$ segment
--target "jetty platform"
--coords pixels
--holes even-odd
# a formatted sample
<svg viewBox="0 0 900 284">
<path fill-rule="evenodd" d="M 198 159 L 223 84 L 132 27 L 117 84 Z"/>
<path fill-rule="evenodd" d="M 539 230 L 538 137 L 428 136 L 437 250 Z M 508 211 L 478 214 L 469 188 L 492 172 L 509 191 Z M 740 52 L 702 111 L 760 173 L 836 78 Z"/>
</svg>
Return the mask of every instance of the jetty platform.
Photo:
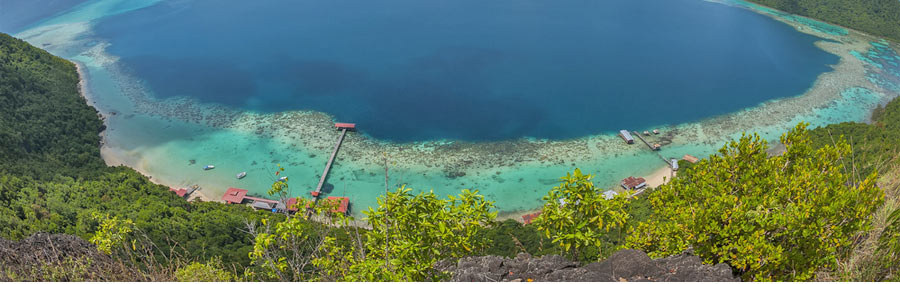
<svg viewBox="0 0 900 284">
<path fill-rule="evenodd" d="M 671 168 L 676 169 L 672 164 L 671 160 L 666 158 L 660 154 L 659 153 L 660 147 L 658 144 L 652 145 L 643 138 L 639 132 L 635 131 L 633 131 L 634 136 L 635 136 L 650 148 L 650 150 L 654 151 L 659 158 Z"/>
<path fill-rule="evenodd" d="M 326 165 L 320 178 L 320 180 L 315 190 L 311 192 L 312 196 L 312 201 L 314 205 L 317 202 L 321 193 L 321 190 L 325 183 L 325 181 L 335 158 L 347 132 L 355 129 L 355 123 L 336 123 L 335 126 L 337 129 L 341 131 L 339 135 L 330 157 L 326 164 Z M 307 219 L 313 213 L 311 209 L 308 209 L 306 215 L 307 213 Z"/>
</svg>

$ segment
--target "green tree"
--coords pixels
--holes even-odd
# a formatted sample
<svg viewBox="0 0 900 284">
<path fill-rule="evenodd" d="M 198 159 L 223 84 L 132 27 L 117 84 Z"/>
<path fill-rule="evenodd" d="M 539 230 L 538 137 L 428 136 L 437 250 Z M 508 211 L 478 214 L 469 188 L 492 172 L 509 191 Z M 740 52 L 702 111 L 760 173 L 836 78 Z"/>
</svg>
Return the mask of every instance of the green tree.
<svg viewBox="0 0 900 284">
<path fill-rule="evenodd" d="M 562 183 L 553 189 L 543 198 L 546 202 L 540 215 L 534 222 L 538 229 L 560 246 L 565 252 L 572 253 L 573 258 L 579 261 L 579 256 L 586 249 L 600 250 L 604 243 L 605 237 L 611 230 L 622 228 L 631 216 L 628 211 L 629 197 L 634 193 L 630 191 L 617 194 L 611 199 L 606 199 L 602 189 L 595 187 L 592 181 L 593 175 L 585 175 L 577 168 L 572 172 L 561 178 Z"/>
<path fill-rule="evenodd" d="M 215 258 L 205 263 L 193 262 L 186 266 L 182 267 L 175 271 L 175 278 L 181 282 L 228 282 L 236 280 L 234 274 L 223 269 L 221 259 Z"/>
<path fill-rule="evenodd" d="M 310 271 L 311 262 L 325 242 L 328 235 L 334 227 L 345 225 L 349 222 L 349 218 L 338 212 L 332 212 L 334 206 L 324 201 L 314 206 L 310 200 L 298 198 L 298 204 L 306 208 L 312 208 L 321 223 L 313 222 L 306 219 L 306 215 L 302 212 L 289 216 L 283 221 L 275 221 L 271 225 L 268 219 L 261 219 L 261 226 L 251 223 L 247 225 L 250 233 L 253 238 L 253 249 L 248 254 L 252 265 L 256 266 L 260 272 L 256 277 L 266 280 L 271 279 L 281 281 L 295 281 L 308 280 L 306 276 Z"/>
<path fill-rule="evenodd" d="M 900 40 L 900 1 L 892 0 L 870 0 L 866 1 L 850 0 L 747 0 L 791 13 L 809 17 L 851 28 L 878 36 L 885 37 L 895 40 Z"/>
<path fill-rule="evenodd" d="M 445 275 L 433 268 L 437 261 L 450 257 L 462 257 L 475 254 L 488 244 L 479 231 L 496 218 L 496 212 L 491 212 L 494 206 L 492 201 L 488 201 L 476 191 L 464 190 L 457 196 L 448 196 L 448 199 L 440 199 L 433 192 L 412 194 L 412 189 L 404 186 L 378 199 L 379 208 L 365 211 L 367 224 L 373 229 L 364 233 L 365 242 L 364 246 L 335 246 L 334 238 L 330 237 L 323 248 L 323 253 L 314 261 L 322 273 L 321 278 L 325 280 L 370 281 L 430 281 L 442 279 Z"/>
<path fill-rule="evenodd" d="M 739 272 L 745 280 L 786 280 L 801 281 L 811 279 L 817 269 L 832 266 L 840 255 L 846 252 L 855 234 L 870 228 L 869 217 L 884 200 L 884 192 L 875 185 L 875 173 L 863 178 L 858 178 L 847 158 L 851 151 L 850 146 L 841 139 L 836 143 L 815 150 L 811 145 L 804 123 L 780 137 L 787 150 L 783 155 L 770 157 L 766 154 L 768 143 L 755 135 L 745 135 L 721 148 L 718 153 L 698 163 L 688 175 L 682 175 L 653 192 L 649 197 L 654 212 L 649 221 L 640 225 L 628 238 L 628 247 L 647 251 L 654 258 L 680 253 L 690 248 L 707 263 L 726 262 Z"/>
<path fill-rule="evenodd" d="M 129 219 L 120 219 L 117 217 L 110 217 L 109 214 L 102 214 L 94 212 L 93 216 L 100 224 L 98 229 L 93 237 L 89 240 L 92 244 L 96 245 L 98 250 L 107 254 L 112 254 L 113 249 L 122 245 L 125 241 L 129 233 L 132 233 L 133 222 Z"/>
</svg>

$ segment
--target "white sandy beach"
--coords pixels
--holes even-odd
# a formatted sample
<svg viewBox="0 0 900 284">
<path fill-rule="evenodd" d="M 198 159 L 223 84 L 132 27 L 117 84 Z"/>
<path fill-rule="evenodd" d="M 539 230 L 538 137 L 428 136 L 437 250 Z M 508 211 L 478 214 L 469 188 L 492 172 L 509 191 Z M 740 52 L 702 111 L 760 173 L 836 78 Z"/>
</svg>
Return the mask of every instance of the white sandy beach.
<svg viewBox="0 0 900 284">
<path fill-rule="evenodd" d="M 106 145 L 106 130 L 99 133 L 101 141 L 101 157 L 108 166 L 127 166 L 132 165 L 122 160 L 123 155 L 115 154 L 113 150 Z M 71 61 L 76 65 L 76 70 L 79 75 L 79 88 L 81 94 L 89 105 L 94 107 L 90 91 L 86 85 L 84 69 L 81 63 Z M 131 168 L 149 178 L 151 182 L 169 187 L 175 189 L 187 187 L 191 185 L 185 185 L 167 184 L 154 177 L 147 171 L 138 166 L 131 166 Z M 192 200 L 220 202 L 217 198 L 211 198 L 205 194 L 202 188 L 193 192 L 188 198 L 191 202 Z M 103 117 L 104 124 L 106 124 L 105 114 L 101 113 Z"/>
<path fill-rule="evenodd" d="M 670 167 L 665 166 L 658 169 L 651 174 L 645 177 L 647 184 L 648 188 L 655 188 L 660 186 L 671 181 L 673 177 L 677 175 L 676 173 L 672 171 Z M 498 220 L 504 220 L 511 219 L 515 220 L 519 222 L 524 222 L 523 217 L 524 215 L 536 213 L 542 211 L 539 207 L 538 209 L 520 212 L 512 212 L 504 214 L 498 215 Z M 621 188 L 616 188 L 612 190 L 621 190 Z"/>
</svg>

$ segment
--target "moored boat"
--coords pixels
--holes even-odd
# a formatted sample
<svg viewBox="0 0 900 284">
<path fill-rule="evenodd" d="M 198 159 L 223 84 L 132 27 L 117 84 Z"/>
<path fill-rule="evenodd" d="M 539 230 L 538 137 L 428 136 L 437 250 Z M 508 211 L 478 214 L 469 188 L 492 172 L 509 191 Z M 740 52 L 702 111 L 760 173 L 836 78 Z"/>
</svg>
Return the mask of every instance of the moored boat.
<svg viewBox="0 0 900 284">
<path fill-rule="evenodd" d="M 241 179 L 245 177 L 247 173 L 246 172 L 242 172 L 236 175 L 237 179 Z"/>
<path fill-rule="evenodd" d="M 287 177 L 285 176 L 286 177 L 281 177 L 277 180 L 283 182 L 287 181 Z"/>
<path fill-rule="evenodd" d="M 210 170 L 215 168 L 215 166 L 213 165 L 207 165 L 202 169 L 206 170 Z"/>
</svg>

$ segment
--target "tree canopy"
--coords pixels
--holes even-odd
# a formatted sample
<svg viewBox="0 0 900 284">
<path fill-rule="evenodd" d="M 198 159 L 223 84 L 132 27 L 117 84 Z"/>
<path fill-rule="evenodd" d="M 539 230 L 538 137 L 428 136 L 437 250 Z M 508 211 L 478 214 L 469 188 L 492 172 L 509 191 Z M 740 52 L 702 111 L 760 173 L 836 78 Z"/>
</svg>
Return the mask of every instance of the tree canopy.
<svg viewBox="0 0 900 284">
<path fill-rule="evenodd" d="M 770 157 L 766 151 L 769 143 L 755 135 L 745 135 L 721 148 L 717 154 L 701 161 L 689 171 L 650 194 L 649 198 L 654 210 L 649 222 L 640 225 L 628 238 L 628 247 L 645 250 L 654 257 L 678 254 L 690 248 L 699 256 L 709 263 L 728 263 L 748 280 L 802 281 L 811 279 L 817 269 L 833 265 L 839 255 L 846 252 L 854 235 L 869 228 L 869 217 L 884 201 L 884 192 L 875 185 L 875 174 L 861 175 L 854 171 L 848 159 L 852 148 L 840 138 L 833 144 L 815 150 L 804 124 L 781 136 L 781 142 L 786 145 L 786 153 Z"/>
<path fill-rule="evenodd" d="M 89 106 L 79 92 L 79 78 L 74 64 L 5 34 L 0 33 L 0 173 L 7 173 L 44 180 L 52 178 L 57 174 L 74 177 L 95 176 L 106 166 L 100 158 L 99 144 L 100 140 L 99 133 L 104 127 L 95 109 Z"/>
<path fill-rule="evenodd" d="M 561 178 L 562 183 L 558 186 L 549 191 L 548 195 L 543 198 L 546 202 L 539 217 L 535 220 L 535 224 L 541 232 L 552 239 L 552 243 L 557 243 L 564 251 L 572 253 L 575 259 L 579 259 L 579 255 L 585 255 L 581 251 L 587 249 L 601 250 L 606 240 L 606 236 L 610 231 L 623 228 L 631 216 L 628 211 L 628 206 L 631 200 L 631 191 L 620 193 L 609 199 L 604 196 L 603 190 L 594 186 L 591 175 L 586 175 L 576 168 L 573 172 Z"/>
<path fill-rule="evenodd" d="M 868 0 L 864 1 L 854 0 L 747 0 L 790 13 L 809 17 L 847 27 L 896 41 L 900 41 L 900 1 L 894 0 Z"/>
<path fill-rule="evenodd" d="M 74 234 L 88 240 L 101 224 L 92 216 L 99 213 L 115 218 L 133 220 L 135 228 L 146 234 L 164 251 L 174 248 L 187 259 L 207 260 L 218 255 L 224 264 L 248 265 L 247 255 L 252 248 L 249 236 L 241 230 L 245 220 L 258 220 L 269 214 L 241 206 L 231 206 L 210 202 L 190 203 L 168 191 L 167 187 L 151 183 L 146 177 L 127 167 L 107 167 L 100 156 L 99 133 L 104 127 L 95 109 L 87 104 L 79 92 L 78 75 L 74 64 L 0 32 L 0 237 L 17 240 L 38 232 Z"/>
</svg>

